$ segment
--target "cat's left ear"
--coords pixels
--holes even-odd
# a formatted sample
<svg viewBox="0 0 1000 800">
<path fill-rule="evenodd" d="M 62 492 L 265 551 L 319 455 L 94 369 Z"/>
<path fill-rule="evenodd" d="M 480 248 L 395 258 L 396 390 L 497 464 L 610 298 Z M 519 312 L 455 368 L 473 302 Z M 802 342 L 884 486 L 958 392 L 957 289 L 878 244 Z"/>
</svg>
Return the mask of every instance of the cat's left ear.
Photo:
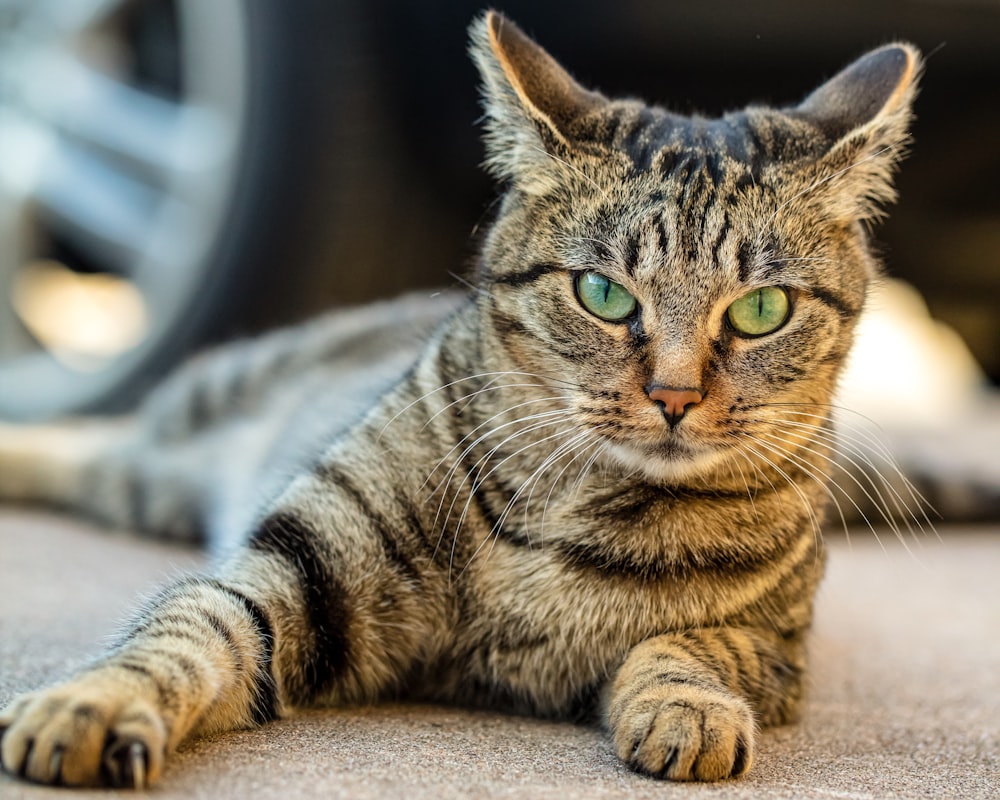
<svg viewBox="0 0 1000 800">
<path fill-rule="evenodd" d="M 837 189 L 843 204 L 841 210 L 847 216 L 860 220 L 880 216 L 882 205 L 895 200 L 896 193 L 892 183 L 893 173 L 909 142 L 912 108 L 922 67 L 920 52 L 910 44 L 896 43 L 876 49 L 863 56 L 810 94 L 792 113 L 817 125 L 832 144 L 821 161 L 832 188 Z"/>
<path fill-rule="evenodd" d="M 535 193 L 550 190 L 558 173 L 560 163 L 551 157 L 565 158 L 570 151 L 571 129 L 577 119 L 602 107 L 607 101 L 602 95 L 584 89 L 542 48 L 510 21 L 496 11 L 489 11 L 474 21 L 470 28 L 470 52 L 481 74 L 486 123 L 487 169 L 500 180 L 510 179 L 524 191 Z"/>
</svg>

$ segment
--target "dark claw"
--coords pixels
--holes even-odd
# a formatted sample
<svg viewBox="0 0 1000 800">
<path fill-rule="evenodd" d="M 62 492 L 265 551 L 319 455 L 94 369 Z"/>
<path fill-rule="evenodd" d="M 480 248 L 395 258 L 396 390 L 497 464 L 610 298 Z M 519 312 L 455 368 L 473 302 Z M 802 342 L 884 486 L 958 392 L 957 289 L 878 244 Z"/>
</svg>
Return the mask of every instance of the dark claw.
<svg viewBox="0 0 1000 800">
<path fill-rule="evenodd" d="M 674 746 L 667 754 L 662 768 L 659 773 L 659 777 L 666 778 L 669 772 L 675 764 L 679 755 L 679 749 Z"/>
<path fill-rule="evenodd" d="M 743 773 L 746 769 L 748 756 L 748 749 L 747 744 L 744 739 L 741 737 L 737 739 L 733 768 L 732 766 L 731 776 L 737 776 Z"/>
<path fill-rule="evenodd" d="M 53 777 L 51 782 L 55 785 L 61 785 L 62 781 L 61 768 L 64 751 L 64 747 L 55 747 L 50 758 L 50 775 Z"/>
<path fill-rule="evenodd" d="M 121 739 L 106 748 L 102 764 L 102 776 L 104 783 L 115 788 L 127 788 L 140 789 L 145 788 L 146 784 L 148 768 L 148 754 L 145 746 L 141 741 Z"/>
<path fill-rule="evenodd" d="M 34 746 L 34 738 L 28 740 L 26 748 L 21 763 L 18 768 L 17 774 L 20 778 L 27 779 L 27 767 L 31 757 Z"/>
</svg>

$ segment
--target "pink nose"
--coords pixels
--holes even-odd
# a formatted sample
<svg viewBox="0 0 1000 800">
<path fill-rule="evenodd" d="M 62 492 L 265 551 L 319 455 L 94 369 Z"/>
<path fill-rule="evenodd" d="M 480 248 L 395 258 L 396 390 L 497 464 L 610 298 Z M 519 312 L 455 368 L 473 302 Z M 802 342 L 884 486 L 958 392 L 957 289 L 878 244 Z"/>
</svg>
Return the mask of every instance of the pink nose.
<svg viewBox="0 0 1000 800">
<path fill-rule="evenodd" d="M 703 398 L 703 393 L 695 389 L 678 389 L 659 386 L 652 386 L 647 391 L 649 398 L 661 406 L 662 412 L 670 425 L 674 426 L 683 418 L 688 408 L 701 402 Z"/>
</svg>

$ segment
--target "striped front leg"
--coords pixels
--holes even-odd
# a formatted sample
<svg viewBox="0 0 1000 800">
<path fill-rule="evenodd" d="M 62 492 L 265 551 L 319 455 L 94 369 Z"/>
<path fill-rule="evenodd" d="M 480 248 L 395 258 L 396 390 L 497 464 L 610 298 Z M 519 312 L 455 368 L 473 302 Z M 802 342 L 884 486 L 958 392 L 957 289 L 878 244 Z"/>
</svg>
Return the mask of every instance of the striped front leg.
<svg viewBox="0 0 1000 800">
<path fill-rule="evenodd" d="M 313 704 L 370 701 L 398 685 L 447 628 L 442 593 L 433 589 L 443 581 L 409 529 L 389 511 L 367 509 L 347 474 L 312 497 L 313 506 L 340 492 L 336 529 L 313 524 L 292 510 L 272 514 L 259 525 L 245 549 L 219 571 L 219 577 L 188 579 L 165 591 L 146 609 L 125 639 L 96 664 L 64 684 L 20 698 L 0 714 L 0 750 L 4 769 L 37 782 L 70 785 L 145 786 L 159 777 L 166 754 L 188 736 L 252 726 L 276 718 L 283 708 Z"/>
<path fill-rule="evenodd" d="M 611 686 L 606 712 L 618 756 L 629 765 L 644 773 L 675 780 L 717 780 L 743 775 L 752 763 L 757 721 L 771 725 L 791 719 L 797 708 L 803 664 L 799 637 L 784 639 L 775 635 L 742 628 L 719 628 L 664 635 L 643 642 L 631 651 Z"/>
<path fill-rule="evenodd" d="M 66 683 L 19 698 L 0 714 L 2 763 L 5 770 L 36 782 L 73 786 L 101 785 L 142 787 L 158 779 L 166 754 L 194 730 L 217 731 L 257 724 L 276 717 L 278 701 L 271 670 L 273 634 L 268 617 L 255 600 L 221 582 L 208 578 L 185 580 L 156 597 L 124 640 L 102 659 Z"/>
</svg>

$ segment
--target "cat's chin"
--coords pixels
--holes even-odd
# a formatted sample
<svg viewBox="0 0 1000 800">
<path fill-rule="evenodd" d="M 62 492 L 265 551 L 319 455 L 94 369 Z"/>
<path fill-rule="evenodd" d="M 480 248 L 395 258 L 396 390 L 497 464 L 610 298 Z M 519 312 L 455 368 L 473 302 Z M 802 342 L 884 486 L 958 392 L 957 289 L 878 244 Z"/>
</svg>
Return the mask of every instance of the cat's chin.
<svg viewBox="0 0 1000 800">
<path fill-rule="evenodd" d="M 725 452 L 714 448 L 693 448 L 668 442 L 655 445 L 631 444 L 616 442 L 608 442 L 605 449 L 629 473 L 641 473 L 648 481 L 658 484 L 675 484 L 700 478 L 717 469 L 725 459 Z"/>
</svg>

